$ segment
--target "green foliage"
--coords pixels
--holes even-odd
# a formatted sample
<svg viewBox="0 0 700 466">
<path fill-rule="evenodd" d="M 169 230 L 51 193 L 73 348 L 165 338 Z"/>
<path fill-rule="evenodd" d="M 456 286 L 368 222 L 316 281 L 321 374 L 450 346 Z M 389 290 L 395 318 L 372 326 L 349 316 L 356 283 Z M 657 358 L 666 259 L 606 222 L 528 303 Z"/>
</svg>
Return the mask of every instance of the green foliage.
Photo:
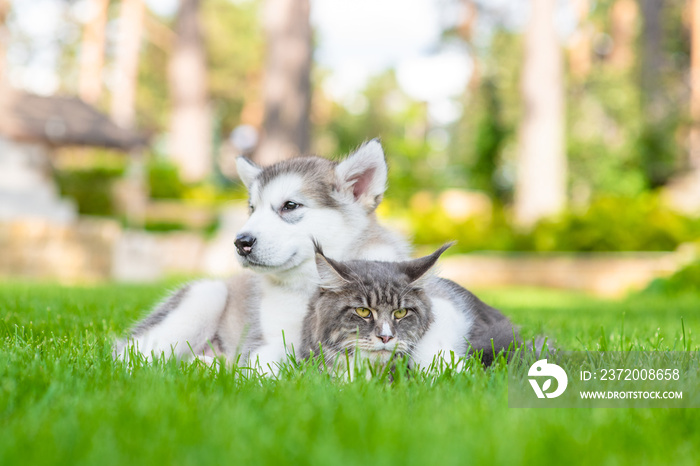
<svg viewBox="0 0 700 466">
<path fill-rule="evenodd" d="M 431 208 L 405 212 L 408 216 L 408 220 L 415 244 L 435 246 L 456 239 L 457 243 L 448 253 L 487 250 L 502 251 L 519 250 L 527 250 L 529 245 L 509 226 L 503 207 L 495 206 L 492 213 L 487 216 L 472 217 L 462 220 L 452 219 L 440 204 L 434 204 Z M 398 209 L 393 208 L 395 213 Z"/>
<path fill-rule="evenodd" d="M 123 173 L 124 169 L 120 167 L 97 166 L 83 169 L 60 170 L 56 172 L 56 180 L 62 195 L 72 198 L 77 204 L 79 213 L 87 215 L 108 216 L 116 215 L 112 194 L 112 185 Z"/>
<path fill-rule="evenodd" d="M 476 464 L 619 464 L 664 464 L 672 457 L 675 465 L 697 464 L 695 445 L 700 444 L 699 410 L 585 409 L 544 409 L 520 410 L 508 408 L 507 366 L 446 373 L 431 380 L 402 378 L 394 384 L 361 378 L 349 383 L 330 379 L 314 370 L 284 370 L 278 379 L 239 376 L 229 368 L 216 372 L 199 363 L 188 364 L 171 361 L 130 369 L 111 360 L 111 344 L 115 335 L 123 335 L 137 317 L 163 294 L 165 286 L 110 285 L 87 288 L 2 283 L 0 293 L 0 464 L 200 465 L 233 462 L 244 464 L 463 464 L 466 459 Z M 574 350 L 612 348 L 659 350 L 683 348 L 683 327 L 688 338 L 700 327 L 700 296 L 631 298 L 617 303 L 566 292 L 526 290 L 501 290 L 483 294 L 481 298 L 505 311 L 530 336 L 544 331 L 562 348 Z"/>
<path fill-rule="evenodd" d="M 700 261 L 696 261 L 684 267 L 669 277 L 654 280 L 644 291 L 642 295 L 648 294 L 665 295 L 673 295 L 687 293 L 698 293 L 700 289 Z"/>
<path fill-rule="evenodd" d="M 678 116 L 672 116 L 654 124 L 647 124 L 643 129 L 637 141 L 637 152 L 642 170 L 645 175 L 649 188 L 655 188 L 665 185 L 668 181 L 678 170 L 681 165 L 682 151 L 674 137 L 679 127 Z"/>
<path fill-rule="evenodd" d="M 240 2 L 233 2 L 229 0 L 209 0 L 202 3 L 202 20 L 206 37 L 207 61 L 209 76 L 209 89 L 212 99 L 216 104 L 216 110 L 222 119 L 221 127 L 226 135 L 240 123 L 241 111 L 245 103 L 261 101 L 261 81 L 264 56 L 264 39 L 260 17 L 261 2 L 259 0 Z"/>
<path fill-rule="evenodd" d="M 158 199 L 182 199 L 186 187 L 180 178 L 177 166 L 168 160 L 160 158 L 151 158 L 147 166 L 150 195 L 151 198 Z"/>
<path fill-rule="evenodd" d="M 426 138 L 427 118 L 425 105 L 412 101 L 398 89 L 394 72 L 388 72 L 370 80 L 369 84 L 360 98 L 367 103 L 367 110 L 354 114 L 342 105 L 328 101 L 329 113 L 326 126 L 315 128 L 317 138 L 325 143 L 319 152 L 325 154 L 331 153 L 348 154 L 363 141 L 376 137 L 380 137 L 390 165 L 389 176 L 389 193 L 394 196 L 407 197 L 418 189 L 439 187 L 442 173 L 440 166 L 445 160 L 437 160 L 441 154 L 432 154 Z"/>
<path fill-rule="evenodd" d="M 501 103 L 494 82 L 488 78 L 482 85 L 482 97 L 485 101 L 485 111 L 481 116 L 476 125 L 476 132 L 474 140 L 475 161 L 469 173 L 469 186 L 477 190 L 485 192 L 492 196 L 504 199 L 505 188 L 497 182 L 497 171 L 501 163 L 500 156 L 510 131 L 502 121 Z"/>
<path fill-rule="evenodd" d="M 510 251 L 560 251 L 583 252 L 629 251 L 673 251 L 679 244 L 700 239 L 700 220 L 684 217 L 663 206 L 656 195 L 646 193 L 635 198 L 615 197 L 610 196 L 598 198 L 583 212 L 569 211 L 556 218 L 541 221 L 528 233 L 519 232 L 512 225 L 507 211 L 496 205 L 490 215 L 473 217 L 460 221 L 453 220 L 439 203 L 435 203 L 429 209 L 403 212 L 415 234 L 415 243 L 434 245 L 457 239 L 458 243 L 454 250 L 465 252 L 479 250 Z"/>
<path fill-rule="evenodd" d="M 163 130 L 167 128 L 169 121 L 169 112 L 171 105 L 169 97 L 168 78 L 167 74 L 169 61 L 168 52 L 158 47 L 150 41 L 144 41 L 141 52 L 141 58 L 139 62 L 138 77 L 138 85 L 136 86 L 135 115 L 138 127 L 153 131 Z"/>
<path fill-rule="evenodd" d="M 647 193 L 634 198 L 612 197 L 602 197 L 594 201 L 584 213 L 569 212 L 559 220 L 541 222 L 533 231 L 533 244 L 535 250 L 546 251 L 653 251 L 674 250 L 680 243 L 694 240 L 700 236 L 700 222 L 680 215 L 663 206 L 657 196 Z"/>
<path fill-rule="evenodd" d="M 211 238 L 216 234 L 220 225 L 219 219 L 215 219 L 203 227 L 196 228 L 184 222 L 170 221 L 155 221 L 147 218 L 143 226 L 144 230 L 156 233 L 164 233 L 182 231 L 196 231 L 202 234 L 206 238 Z"/>
<path fill-rule="evenodd" d="M 633 197 L 647 189 L 649 184 L 639 154 L 639 149 L 645 146 L 636 144 L 644 126 L 640 93 L 631 73 L 603 68 L 591 74 L 583 84 L 573 85 L 567 94 L 567 148 L 570 183 L 575 192 Z"/>
<path fill-rule="evenodd" d="M 451 139 L 449 150 L 449 163 L 442 175 L 450 187 L 466 187 L 484 192 L 501 202 L 508 202 L 512 196 L 514 156 L 517 145 L 517 128 L 520 121 L 522 109 L 520 94 L 520 70 L 522 63 L 522 45 L 520 36 L 499 29 L 486 49 L 473 48 L 477 62 L 478 86 L 466 88 L 462 101 L 464 108 L 462 117 L 449 128 Z"/>
<path fill-rule="evenodd" d="M 201 22 L 206 42 L 209 93 L 215 105 L 214 109 L 222 118 L 222 130 L 227 133 L 240 123 L 241 111 L 245 102 L 260 100 L 260 79 L 262 75 L 263 53 L 263 35 L 258 13 L 260 1 L 235 2 L 224 0 L 208 0 L 201 3 Z M 169 51 L 160 48 L 150 41 L 145 41 L 139 66 L 139 82 L 136 102 L 139 125 L 154 130 L 167 130 L 171 105 L 169 98 L 168 79 Z M 172 27 L 171 21 L 158 18 L 154 21 L 165 22 L 167 26 Z"/>
</svg>

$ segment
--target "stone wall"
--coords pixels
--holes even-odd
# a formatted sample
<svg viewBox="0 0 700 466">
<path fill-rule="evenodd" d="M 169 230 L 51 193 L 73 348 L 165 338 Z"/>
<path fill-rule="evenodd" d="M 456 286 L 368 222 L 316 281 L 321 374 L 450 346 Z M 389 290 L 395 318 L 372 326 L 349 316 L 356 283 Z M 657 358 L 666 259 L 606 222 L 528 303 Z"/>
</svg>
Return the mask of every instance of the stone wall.
<svg viewBox="0 0 700 466">
<path fill-rule="evenodd" d="M 247 219 L 247 208 L 242 205 L 229 207 L 222 212 L 219 231 L 215 237 L 207 240 L 201 235 L 189 232 L 152 233 L 139 230 L 123 229 L 118 222 L 108 219 L 81 217 L 78 221 L 68 224 L 29 219 L 0 222 L 0 277 L 23 279 L 56 280 L 62 283 L 73 283 L 111 280 L 139 282 L 157 280 L 173 274 L 192 275 L 227 276 L 240 271 L 233 243 L 236 233 Z"/>
<path fill-rule="evenodd" d="M 27 278 L 43 280 L 56 280 L 63 283 L 108 280 L 112 273 L 112 249 L 122 232 L 119 224 L 113 221 L 83 219 L 73 224 L 57 224 L 40 220 L 28 220 L 0 223 L 0 276 L 11 278 Z"/>
<path fill-rule="evenodd" d="M 157 234 L 123 229 L 113 220 L 83 218 L 74 224 L 66 225 L 30 220 L 0 223 L 0 277 L 23 279 L 55 280 L 65 284 L 108 280 L 131 281 L 154 281 L 171 274 L 226 276 L 240 272 L 233 243 L 236 233 L 245 221 L 246 211 L 243 205 L 226 210 L 222 216 L 221 229 L 216 237 L 206 240 L 200 235 L 183 232 L 161 233 Z M 698 256 L 698 250 L 689 247 L 675 252 L 644 253 L 568 254 L 475 254 L 447 257 L 439 262 L 440 275 L 471 288 L 510 286 L 550 287 L 582 291 L 605 296 L 620 296 L 629 291 L 645 287 L 651 280 L 671 274 Z"/>
<path fill-rule="evenodd" d="M 565 254 L 472 254 L 445 258 L 440 264 L 440 274 L 470 288 L 509 286 L 526 286 L 556 288 L 586 292 L 609 297 L 619 297 L 630 291 L 639 290 L 645 287 L 654 279 L 670 275 L 697 257 L 696 253 L 692 248 L 671 252 L 639 252 L 617 253 Z"/>
</svg>

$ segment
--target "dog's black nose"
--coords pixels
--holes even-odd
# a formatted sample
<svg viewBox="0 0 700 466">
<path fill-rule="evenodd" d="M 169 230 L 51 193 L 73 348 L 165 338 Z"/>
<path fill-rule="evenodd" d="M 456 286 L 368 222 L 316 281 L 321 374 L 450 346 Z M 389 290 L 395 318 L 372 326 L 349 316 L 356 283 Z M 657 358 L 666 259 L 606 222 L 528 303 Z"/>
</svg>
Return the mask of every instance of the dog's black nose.
<svg viewBox="0 0 700 466">
<path fill-rule="evenodd" d="M 238 254 L 244 257 L 249 255 L 252 251 L 253 246 L 257 239 L 247 234 L 239 234 L 234 243 Z"/>
</svg>

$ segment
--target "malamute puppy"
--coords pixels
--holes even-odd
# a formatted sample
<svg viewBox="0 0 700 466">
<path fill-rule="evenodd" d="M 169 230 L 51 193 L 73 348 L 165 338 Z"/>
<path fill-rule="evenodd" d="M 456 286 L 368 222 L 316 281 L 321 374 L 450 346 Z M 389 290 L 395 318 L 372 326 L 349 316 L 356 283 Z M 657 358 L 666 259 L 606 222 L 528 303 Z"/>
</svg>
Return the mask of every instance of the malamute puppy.
<svg viewBox="0 0 700 466">
<path fill-rule="evenodd" d="M 316 290 L 318 282 L 312 237 L 322 244 L 328 254 L 339 260 L 404 260 L 410 256 L 407 242 L 377 224 L 375 211 L 385 192 L 387 180 L 387 165 L 379 140 L 371 140 L 340 163 L 317 157 L 298 157 L 263 168 L 242 157 L 238 162 L 238 172 L 249 193 L 250 217 L 234 241 L 239 260 L 250 272 L 237 275 L 226 281 L 204 280 L 188 284 L 171 295 L 133 329 L 127 338 L 117 342 L 114 357 L 126 359 L 133 350 L 148 358 L 152 355 L 173 355 L 180 358 L 199 357 L 209 358 L 215 354 L 231 359 L 240 354 L 265 370 L 272 369 L 271 364 L 282 361 L 293 348 L 300 348 L 302 323 L 310 298 Z"/>
</svg>

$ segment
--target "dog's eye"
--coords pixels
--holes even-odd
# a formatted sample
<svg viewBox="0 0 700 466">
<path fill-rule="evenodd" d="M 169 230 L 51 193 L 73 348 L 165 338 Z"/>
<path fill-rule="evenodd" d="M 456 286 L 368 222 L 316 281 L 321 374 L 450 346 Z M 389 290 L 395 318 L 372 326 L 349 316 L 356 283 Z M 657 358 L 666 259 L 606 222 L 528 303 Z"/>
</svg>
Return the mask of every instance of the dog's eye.
<svg viewBox="0 0 700 466">
<path fill-rule="evenodd" d="M 282 211 L 289 211 L 294 210 L 300 207 L 302 207 L 302 205 L 292 201 L 289 201 L 285 202 L 282 208 Z"/>
<path fill-rule="evenodd" d="M 253 213 L 255 209 L 253 205 L 251 204 L 249 204 L 249 213 L 251 214 Z"/>
</svg>

